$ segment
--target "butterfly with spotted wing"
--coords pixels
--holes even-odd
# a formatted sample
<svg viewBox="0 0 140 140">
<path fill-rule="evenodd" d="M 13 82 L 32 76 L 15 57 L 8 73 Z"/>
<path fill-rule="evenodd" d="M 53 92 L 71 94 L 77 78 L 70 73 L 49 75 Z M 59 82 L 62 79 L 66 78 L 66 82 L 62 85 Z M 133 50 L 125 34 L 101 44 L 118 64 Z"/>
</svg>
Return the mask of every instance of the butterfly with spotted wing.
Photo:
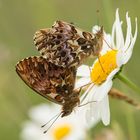
<svg viewBox="0 0 140 140">
<path fill-rule="evenodd" d="M 41 29 L 35 33 L 34 38 L 34 43 L 37 49 L 43 57 L 47 59 L 48 61 L 53 63 L 54 64 L 65 67 L 73 67 L 73 66 L 77 68 L 78 66 L 82 64 L 85 59 L 92 55 L 95 56 L 99 56 L 100 52 L 102 48 L 103 42 L 103 27 L 101 27 L 99 31 L 98 30 L 96 34 L 93 34 L 89 32 L 83 31 L 83 30 L 76 27 L 72 24 L 62 21 L 56 21 L 52 27 L 52 28 Z"/>
<path fill-rule="evenodd" d="M 56 103 L 62 105 L 62 113 L 61 117 L 67 116 L 68 115 L 72 112 L 74 107 L 76 107 L 79 103 L 79 97 L 80 89 L 74 90 L 75 79 L 76 75 L 76 70 L 74 67 L 68 68 L 64 68 L 60 66 L 58 66 L 49 62 L 44 58 L 42 57 L 37 57 L 36 56 L 32 57 L 26 58 L 17 63 L 16 67 L 16 71 L 23 81 L 32 89 L 42 96 L 46 98 L 51 101 Z"/>
</svg>

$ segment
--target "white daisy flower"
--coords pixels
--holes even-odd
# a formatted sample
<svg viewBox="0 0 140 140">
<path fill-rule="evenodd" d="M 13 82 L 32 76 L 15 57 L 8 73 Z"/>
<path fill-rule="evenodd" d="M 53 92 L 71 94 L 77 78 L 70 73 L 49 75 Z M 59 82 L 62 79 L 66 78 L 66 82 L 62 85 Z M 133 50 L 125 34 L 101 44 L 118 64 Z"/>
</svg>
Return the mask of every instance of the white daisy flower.
<svg viewBox="0 0 140 140">
<path fill-rule="evenodd" d="M 122 22 L 119 17 L 118 8 L 116 11 L 116 17 L 112 30 L 112 35 L 106 34 L 104 32 L 104 38 L 103 49 L 102 49 L 100 58 L 95 61 L 90 71 L 88 66 L 84 65 L 78 68 L 77 75 L 83 77 L 78 81 L 77 82 L 77 86 L 79 87 L 86 84 L 90 82 L 92 82 L 92 84 L 88 87 L 87 92 L 83 94 L 82 98 L 85 98 L 83 103 L 90 102 L 95 101 L 95 102 L 87 104 L 87 120 L 97 121 L 100 118 L 106 126 L 110 123 L 110 113 L 109 106 L 108 93 L 112 87 L 113 81 L 112 81 L 114 77 L 120 70 L 123 65 L 126 64 L 131 57 L 136 39 L 137 35 L 137 19 L 135 19 L 136 26 L 134 36 L 132 34 L 131 26 L 131 22 L 130 18 L 126 12 L 127 31 L 125 41 L 124 38 L 122 28 Z"/>
<path fill-rule="evenodd" d="M 43 134 L 43 131 L 48 128 L 45 128 L 47 127 L 41 128 L 41 125 L 45 123 L 47 120 L 49 121 L 51 117 L 52 117 L 57 114 L 60 108 L 61 107 L 57 105 L 52 106 L 46 104 L 42 104 L 38 106 L 31 109 L 29 113 L 29 116 L 31 120 L 24 123 L 22 127 L 21 138 L 21 140 L 84 140 L 86 135 L 86 128 L 87 130 L 85 123 L 86 125 L 85 117 L 84 117 L 81 115 L 76 114 L 72 113 L 72 114 L 68 116 L 63 118 L 59 118 L 47 132 L 46 134 Z"/>
</svg>

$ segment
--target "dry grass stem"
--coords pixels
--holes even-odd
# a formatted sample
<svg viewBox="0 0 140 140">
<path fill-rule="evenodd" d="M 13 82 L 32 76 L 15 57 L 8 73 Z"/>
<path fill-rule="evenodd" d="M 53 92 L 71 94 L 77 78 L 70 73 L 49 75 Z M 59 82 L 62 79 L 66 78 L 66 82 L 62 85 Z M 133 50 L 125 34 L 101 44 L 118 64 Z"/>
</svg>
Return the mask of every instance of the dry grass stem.
<svg viewBox="0 0 140 140">
<path fill-rule="evenodd" d="M 117 89 L 113 88 L 112 88 L 109 93 L 109 94 L 112 98 L 116 98 L 117 99 L 122 100 L 134 106 L 138 109 L 140 109 L 140 103 L 136 101 L 136 100 L 129 97 L 122 92 Z"/>
</svg>

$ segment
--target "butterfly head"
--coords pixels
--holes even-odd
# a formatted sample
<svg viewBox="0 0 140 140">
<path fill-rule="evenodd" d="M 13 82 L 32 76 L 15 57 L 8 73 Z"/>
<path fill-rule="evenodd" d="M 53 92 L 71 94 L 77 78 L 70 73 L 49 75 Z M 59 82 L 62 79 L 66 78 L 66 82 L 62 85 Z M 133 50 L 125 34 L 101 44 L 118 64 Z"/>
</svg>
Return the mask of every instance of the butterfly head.
<svg viewBox="0 0 140 140">
<path fill-rule="evenodd" d="M 65 102 L 62 108 L 62 113 L 61 117 L 68 116 L 70 113 L 71 115 L 71 113 L 75 107 L 79 104 L 80 100 L 79 99 L 79 94 L 81 90 L 82 89 L 77 89 L 79 90 L 75 90 L 71 93 L 73 94 L 69 94 L 71 95 L 69 96 L 65 99 Z"/>
<path fill-rule="evenodd" d="M 104 34 L 103 29 L 103 25 L 98 32 L 97 30 L 97 33 L 96 33 L 94 38 L 92 40 L 93 42 L 92 43 L 94 44 L 93 53 L 95 56 L 99 56 L 101 49 L 102 51 L 103 41 L 103 36 Z"/>
</svg>

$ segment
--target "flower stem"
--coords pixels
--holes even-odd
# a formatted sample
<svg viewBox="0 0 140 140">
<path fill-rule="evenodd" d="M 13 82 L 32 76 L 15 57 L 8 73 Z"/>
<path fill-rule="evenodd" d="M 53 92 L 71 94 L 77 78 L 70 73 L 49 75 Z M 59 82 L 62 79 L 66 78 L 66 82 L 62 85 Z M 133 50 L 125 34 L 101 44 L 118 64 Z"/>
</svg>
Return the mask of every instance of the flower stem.
<svg viewBox="0 0 140 140">
<path fill-rule="evenodd" d="M 129 87 L 135 91 L 136 92 L 140 93 L 140 88 L 137 86 L 131 81 L 121 73 L 120 72 L 117 76 L 118 79 L 124 83 Z"/>
</svg>

